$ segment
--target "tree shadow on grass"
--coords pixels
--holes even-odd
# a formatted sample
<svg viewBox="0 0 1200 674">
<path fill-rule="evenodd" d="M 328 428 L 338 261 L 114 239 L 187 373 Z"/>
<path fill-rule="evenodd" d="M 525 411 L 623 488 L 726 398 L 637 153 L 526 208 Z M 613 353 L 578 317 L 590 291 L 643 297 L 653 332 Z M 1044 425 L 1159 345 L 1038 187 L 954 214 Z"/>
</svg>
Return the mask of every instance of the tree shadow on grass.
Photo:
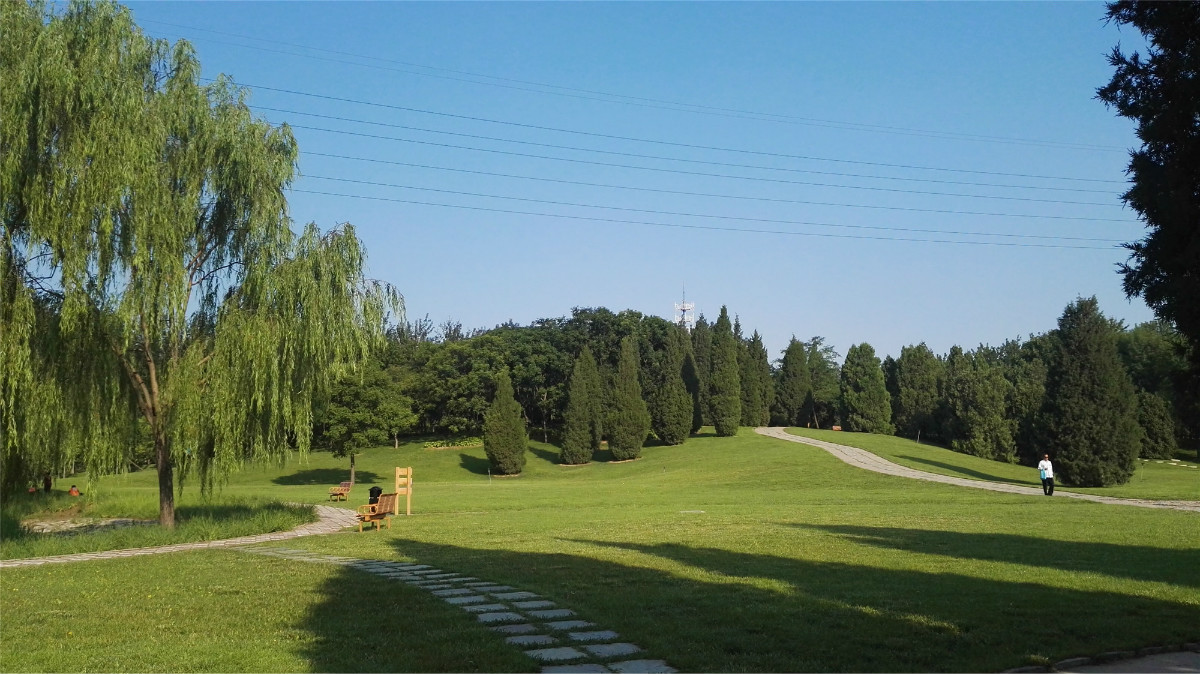
<svg viewBox="0 0 1200 674">
<path fill-rule="evenodd" d="M 619 549 L 624 562 L 566 553 L 530 553 L 395 540 L 397 555 L 537 593 L 577 612 L 580 617 L 647 649 L 640 657 L 661 658 L 682 671 L 998 671 L 1024 664 L 1052 662 L 1069 656 L 1186 640 L 1194 627 L 1195 605 L 1115 592 L 1077 590 L 1034 583 L 1009 582 L 936 571 L 887 569 L 856 564 L 819 562 L 667 543 L 653 544 L 575 540 L 570 543 Z M 647 561 L 643 555 L 666 561 Z"/>
<path fill-rule="evenodd" d="M 905 455 L 896 455 L 897 459 L 902 459 L 943 469 L 951 473 L 986 481 L 999 482 L 1027 485 L 1040 486 L 1040 481 L 1034 480 L 1015 479 L 982 472 L 938 461 Z"/>
<path fill-rule="evenodd" d="M 561 463 L 561 458 L 559 453 L 531 445 L 528 449 L 535 456 L 540 459 L 552 464 L 557 464 Z"/>
<path fill-rule="evenodd" d="M 865 545 L 925 554 L 943 555 L 951 557 L 1037 566 L 1064 571 L 1094 573 L 1129 579 L 1168 583 L 1184 587 L 1200 587 L 1200 549 L 1186 550 L 1092 542 L 1065 541 L 1008 534 L 969 533 L 896 528 L 841 525 L 814 525 L 789 523 L 785 526 L 824 531 Z"/>
<path fill-rule="evenodd" d="M 290 486 L 307 485 L 321 485 L 336 486 L 341 482 L 349 480 L 349 468 L 322 468 L 302 470 L 288 475 L 282 475 L 272 479 L 273 484 Z M 356 474 L 356 483 L 374 483 L 382 481 L 382 477 L 374 472 L 357 469 Z"/>
<path fill-rule="evenodd" d="M 464 452 L 459 454 L 460 460 L 460 466 L 471 473 L 485 476 L 490 475 L 490 461 L 485 457 L 476 457 Z"/>
</svg>

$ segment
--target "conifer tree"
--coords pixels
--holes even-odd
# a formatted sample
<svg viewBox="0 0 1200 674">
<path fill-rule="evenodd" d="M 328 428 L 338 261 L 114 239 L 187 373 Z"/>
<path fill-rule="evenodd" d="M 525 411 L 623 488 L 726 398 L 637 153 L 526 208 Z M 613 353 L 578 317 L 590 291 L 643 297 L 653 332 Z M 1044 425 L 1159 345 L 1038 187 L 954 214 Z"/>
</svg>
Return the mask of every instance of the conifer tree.
<svg viewBox="0 0 1200 674">
<path fill-rule="evenodd" d="M 485 452 L 489 460 L 492 473 L 499 475 L 517 475 L 523 470 L 526 460 L 527 436 L 522 411 L 514 396 L 511 380 L 507 369 L 502 369 L 497 376 L 495 396 L 484 417 L 483 439 Z"/>
<path fill-rule="evenodd" d="M 682 372 L 683 380 L 691 400 L 692 409 L 691 413 L 692 417 L 690 428 L 691 433 L 697 433 L 703 425 L 704 414 L 702 409 L 701 396 L 701 389 L 699 369 L 694 356 L 691 337 L 685 333 L 682 342 L 684 357 Z"/>
<path fill-rule="evenodd" d="M 1144 429 L 1139 457 L 1153 459 L 1172 458 L 1177 447 L 1174 429 L 1174 423 L 1168 402 L 1162 397 L 1141 390 L 1137 392 L 1139 425 Z"/>
<path fill-rule="evenodd" d="M 893 404 L 894 414 L 893 419 L 898 435 L 914 439 L 924 437 L 928 439 L 935 428 L 935 416 L 938 400 L 938 384 L 942 366 L 935 355 L 923 342 L 919 345 L 902 347 L 900 356 L 896 361 L 896 394 Z"/>
<path fill-rule="evenodd" d="M 712 424 L 711 413 L 711 383 L 713 335 L 711 328 L 702 313 L 697 319 L 691 335 L 693 354 L 698 382 L 698 401 L 701 418 L 701 425 L 707 425 Z M 700 430 L 698 425 L 695 430 Z"/>
<path fill-rule="evenodd" d="M 758 332 L 754 331 L 750 339 L 744 342 L 745 360 L 742 364 L 741 371 L 743 395 L 742 424 L 753 427 L 769 425 L 770 419 L 770 407 L 774 397 L 774 388 L 771 369 L 766 349 Z"/>
<path fill-rule="evenodd" d="M 665 445 L 677 445 L 683 443 L 688 437 L 693 420 L 693 398 L 686 388 L 683 376 L 684 370 L 685 345 L 690 341 L 682 327 L 671 326 L 668 332 L 664 351 L 659 356 L 653 376 L 652 390 L 648 404 L 652 431 Z"/>
<path fill-rule="evenodd" d="M 806 403 L 811 393 L 805 345 L 793 336 L 783 354 L 775 379 L 775 403 L 773 409 L 773 423 L 784 426 L 811 426 L 811 419 L 806 417 L 805 412 Z"/>
<path fill-rule="evenodd" d="M 994 460 L 1013 462 L 1016 458 L 1016 448 L 1013 436 L 1014 425 L 1006 415 L 1006 404 L 1012 393 L 1012 387 L 999 367 L 988 362 L 976 352 L 964 358 L 965 367 L 957 368 L 948 388 L 948 404 L 954 412 L 958 425 L 958 436 L 951 441 L 951 448 L 959 452 Z"/>
<path fill-rule="evenodd" d="M 568 405 L 565 413 L 563 443 L 561 458 L 562 463 L 571 465 L 588 463 L 596 451 L 600 449 L 603 416 L 601 382 L 597 366 L 590 350 L 585 344 L 575 362 L 570 381 Z"/>
<path fill-rule="evenodd" d="M 842 426 L 848 431 L 889 434 L 894 430 L 890 422 L 891 408 L 880 361 L 869 343 L 849 347 L 841 373 Z"/>
<path fill-rule="evenodd" d="M 736 435 L 741 419 L 741 388 L 738 364 L 738 346 L 726 308 L 722 306 L 719 317 L 714 326 L 713 332 L 710 386 L 710 416 L 718 436 L 726 437 Z"/>
<path fill-rule="evenodd" d="M 1126 483 L 1133 473 L 1141 444 L 1141 430 L 1138 424 L 1136 395 L 1131 381 L 1118 358 L 1116 330 L 1099 310 L 1095 297 L 1078 300 L 1067 307 L 1059 320 L 1052 360 L 1048 371 L 1045 400 L 1042 413 L 1043 445 L 1054 462 L 1056 474 L 1067 484 L 1092 487 Z"/>
<path fill-rule="evenodd" d="M 620 358 L 613 386 L 612 412 L 608 428 L 609 448 L 615 460 L 628 460 L 638 458 L 646 438 L 650 430 L 650 416 L 641 394 L 641 387 L 638 380 L 638 363 L 637 346 L 632 335 L 622 340 L 620 348 Z"/>
</svg>

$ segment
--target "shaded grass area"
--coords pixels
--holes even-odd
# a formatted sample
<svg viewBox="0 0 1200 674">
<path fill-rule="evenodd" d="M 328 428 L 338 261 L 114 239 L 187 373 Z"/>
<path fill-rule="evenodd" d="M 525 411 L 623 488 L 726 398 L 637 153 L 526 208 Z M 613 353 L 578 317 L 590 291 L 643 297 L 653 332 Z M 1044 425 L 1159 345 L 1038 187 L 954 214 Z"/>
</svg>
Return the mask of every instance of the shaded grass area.
<svg viewBox="0 0 1200 674">
<path fill-rule="evenodd" d="M 802 428 L 788 428 L 788 433 L 862 449 L 909 468 L 950 476 L 1031 486 L 1041 485 L 1035 468 L 985 459 L 900 437 Z M 1128 484 L 1102 488 L 1085 488 L 1059 484 L 1055 488 L 1084 493 L 1125 498 L 1183 500 L 1200 500 L 1200 468 L 1196 462 L 1140 460 L 1137 469 Z"/>
<path fill-rule="evenodd" d="M 107 501 L 88 503 L 66 498 L 39 498 L 41 509 L 31 500 L 8 507 L 0 521 L 0 559 L 26 558 L 155 546 L 226 539 L 263 533 L 291 530 L 305 523 L 316 521 L 317 515 L 311 506 L 297 506 L 243 496 L 207 502 L 201 500 L 184 502 L 176 509 L 176 527 L 172 530 L 163 529 L 156 524 L 134 526 L 81 533 L 33 533 L 22 526 L 21 519 L 31 517 L 48 520 L 65 519 L 125 518 L 157 520 L 157 512 L 146 508 L 140 499 L 117 498 Z"/>
<path fill-rule="evenodd" d="M 207 551 L 5 570 L 0 584 L 5 619 L 0 624 L 0 670 L 35 672 L 102 671 L 321 672 L 536 671 L 532 661 L 464 613 L 403 584 L 334 565 L 296 563 L 229 551 Z"/>
<path fill-rule="evenodd" d="M 502 480 L 472 471 L 463 459 L 483 460 L 482 448 L 427 452 L 417 446 L 372 449 L 358 457 L 358 469 L 381 477 L 389 492 L 393 466 L 414 466 L 414 516 L 394 518 L 391 530 L 303 538 L 277 545 L 351 557 L 415 561 L 536 592 L 684 671 L 995 671 L 1074 656 L 1195 640 L 1199 612 L 1200 518 L 1193 514 L 990 492 L 882 475 L 848 466 L 821 449 L 759 436 L 746 429 L 736 438 L 695 437 L 680 447 L 648 447 L 638 462 L 560 466 L 554 446 L 533 442 L 524 475 Z M 154 671 L 533 671 L 537 666 L 460 610 L 404 585 L 338 567 L 215 551 L 86 563 L 69 572 L 45 567 L 4 571 L 0 581 L 0 613 L 7 617 L 47 610 L 40 632 L 3 620 L 0 650 L 3 671 L 149 670 Z M 279 500 L 322 502 L 328 486 L 285 479 L 294 472 L 337 468 L 344 463 L 315 453 L 308 464 L 256 468 L 233 477 L 224 494 L 234 497 L 264 492 Z M 164 647 L 165 637 L 144 648 L 145 633 L 158 629 L 174 637 L 171 659 L 107 660 L 103 647 L 89 645 L 79 665 L 53 637 L 76 628 L 103 633 L 117 655 Z M 128 632 L 111 629 L 113 608 L 149 603 L 155 615 Z M 368 483 L 359 483 L 346 506 L 365 502 Z M 121 478 L 120 490 L 141 490 L 137 475 Z M 87 611 L 54 606 L 85 596 Z M 238 591 L 192 598 L 210 585 Z M 244 661 L 234 658 L 244 637 L 248 654 Z M 386 634 L 362 629 L 383 620 Z M 146 584 L 170 591 L 141 593 Z M 67 577 L 70 591 L 55 589 Z M 231 628 L 223 617 L 237 611 Z"/>
</svg>

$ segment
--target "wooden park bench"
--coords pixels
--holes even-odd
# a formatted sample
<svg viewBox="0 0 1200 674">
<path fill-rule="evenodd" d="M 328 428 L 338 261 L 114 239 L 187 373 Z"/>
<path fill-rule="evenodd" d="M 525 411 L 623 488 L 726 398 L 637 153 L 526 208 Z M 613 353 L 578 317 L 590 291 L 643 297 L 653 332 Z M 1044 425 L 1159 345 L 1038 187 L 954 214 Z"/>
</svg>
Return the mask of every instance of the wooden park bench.
<svg viewBox="0 0 1200 674">
<path fill-rule="evenodd" d="M 334 500 L 345 501 L 347 498 L 352 486 L 352 482 L 342 482 L 337 486 L 329 488 L 329 500 Z"/>
<path fill-rule="evenodd" d="M 378 522 L 385 521 L 390 530 L 390 519 L 396 509 L 398 493 L 381 494 L 377 503 L 357 507 L 358 531 L 362 532 L 364 523 L 374 522 L 376 530 L 380 529 Z"/>
</svg>

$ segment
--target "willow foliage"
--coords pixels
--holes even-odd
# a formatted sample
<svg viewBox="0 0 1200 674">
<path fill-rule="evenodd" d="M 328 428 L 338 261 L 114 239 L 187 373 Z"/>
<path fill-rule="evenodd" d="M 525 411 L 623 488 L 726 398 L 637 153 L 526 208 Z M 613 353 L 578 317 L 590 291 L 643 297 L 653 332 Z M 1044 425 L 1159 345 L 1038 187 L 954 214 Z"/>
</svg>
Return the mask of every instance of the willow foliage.
<svg viewBox="0 0 1200 674">
<path fill-rule="evenodd" d="M 174 481 L 196 470 L 204 486 L 246 461 L 306 451 L 311 435 L 311 399 L 342 371 L 353 366 L 381 336 L 387 310 L 400 311 L 401 299 L 390 287 L 366 281 L 363 274 L 365 252 L 349 224 L 323 234 L 313 224 L 293 234 L 284 192 L 294 178 L 297 148 L 290 130 L 253 119 L 241 90 L 224 77 L 207 86 L 199 85 L 200 66 L 189 44 L 147 39 L 124 9 L 112 4 L 74 4 L 58 15 L 39 4 L 5 3 L 0 10 L 4 38 L 0 41 L 0 189 L 4 230 L 0 233 L 0 423 L 6 483 L 45 469 L 84 460 L 92 475 L 124 466 L 140 417 L 149 428 L 159 474 L 161 523 L 174 525 Z"/>
</svg>

